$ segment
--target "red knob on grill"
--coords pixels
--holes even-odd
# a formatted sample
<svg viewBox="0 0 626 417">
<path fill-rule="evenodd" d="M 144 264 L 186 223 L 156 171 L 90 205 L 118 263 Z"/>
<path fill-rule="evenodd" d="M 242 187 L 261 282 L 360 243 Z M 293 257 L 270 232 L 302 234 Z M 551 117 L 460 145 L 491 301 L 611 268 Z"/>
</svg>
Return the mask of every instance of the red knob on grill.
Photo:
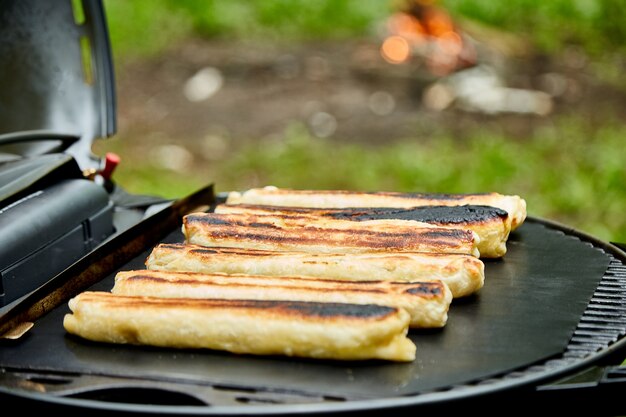
<svg viewBox="0 0 626 417">
<path fill-rule="evenodd" d="M 104 165 L 103 169 L 101 170 L 100 175 L 106 180 L 110 180 L 113 172 L 119 163 L 121 159 L 117 154 L 111 152 L 107 152 L 105 156 Z"/>
</svg>

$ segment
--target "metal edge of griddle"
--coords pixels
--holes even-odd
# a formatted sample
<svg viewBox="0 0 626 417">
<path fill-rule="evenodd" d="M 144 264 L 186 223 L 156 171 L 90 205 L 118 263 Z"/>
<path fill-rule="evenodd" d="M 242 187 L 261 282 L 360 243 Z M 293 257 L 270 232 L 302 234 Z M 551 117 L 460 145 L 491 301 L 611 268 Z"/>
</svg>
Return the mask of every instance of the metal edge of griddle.
<svg viewBox="0 0 626 417">
<path fill-rule="evenodd" d="M 225 416 L 242 415 L 306 415 L 324 414 L 343 415 L 354 414 L 363 415 L 384 413 L 389 411 L 430 410 L 448 409 L 453 404 L 464 406 L 468 403 L 474 404 L 484 399 L 505 398 L 512 404 L 523 407 L 525 402 L 533 403 L 532 398 L 538 388 L 557 382 L 562 379 L 598 365 L 608 358 L 621 354 L 626 348 L 626 339 L 622 335 L 620 339 L 592 354 L 557 367 L 542 367 L 542 363 L 494 376 L 486 380 L 470 381 L 459 386 L 445 387 L 429 392 L 406 396 L 386 398 L 298 404 L 248 404 L 244 406 L 223 406 L 157 405 L 129 403 L 105 403 L 97 400 L 60 397 L 53 397 L 40 393 L 27 392 L 20 393 L 20 397 L 38 401 L 45 406 L 55 405 L 81 411 L 99 412 L 126 412 L 134 414 L 183 415 L 221 415 Z M 557 222 L 535 218 L 529 216 L 528 221 L 539 223 L 570 236 L 574 236 L 614 256 L 622 263 L 626 265 L 626 252 L 614 245 Z M 0 386 L 0 393 L 8 391 Z"/>
<path fill-rule="evenodd" d="M 155 244 L 180 224 L 183 215 L 200 207 L 208 207 L 214 204 L 215 198 L 213 183 L 190 195 L 175 201 L 126 230 L 112 236 L 93 251 L 84 256 L 10 308 L 0 317 L 0 335 L 5 335 L 25 324 L 33 322 L 81 291 L 94 284 L 153 244 Z"/>
</svg>

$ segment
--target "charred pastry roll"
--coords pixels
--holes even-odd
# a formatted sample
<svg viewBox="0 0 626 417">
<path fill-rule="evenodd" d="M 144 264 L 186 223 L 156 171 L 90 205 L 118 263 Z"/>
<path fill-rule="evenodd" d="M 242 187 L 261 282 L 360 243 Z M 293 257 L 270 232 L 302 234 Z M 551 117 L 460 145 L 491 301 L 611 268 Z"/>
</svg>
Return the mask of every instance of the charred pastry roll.
<svg viewBox="0 0 626 417">
<path fill-rule="evenodd" d="M 476 292 L 485 285 L 484 262 L 470 255 L 423 253 L 401 253 L 337 254 L 290 251 L 271 251 L 252 249 L 220 247 L 206 247 L 189 244 L 159 244 L 153 248 L 145 262 L 146 268 L 155 270 L 258 275 L 279 277 L 284 276 L 300 276 L 349 281 L 373 281 L 378 280 L 401 281 L 425 281 L 440 280 L 448 286 L 454 298 L 466 296 Z"/>
<path fill-rule="evenodd" d="M 247 275 L 210 274 L 146 270 L 117 272 L 112 293 L 120 295 L 146 296 L 176 298 L 250 299 L 261 300 L 283 300 L 385 305 L 406 310 L 410 316 L 410 327 L 421 328 L 437 328 L 445 326 L 452 297 L 450 291 L 442 281 L 418 282 L 372 281 L 345 281 L 298 277 L 274 277 Z"/>
<path fill-rule="evenodd" d="M 92 341 L 123 344 L 145 345 L 175 348 L 192 348 L 228 351 L 236 354 L 279 355 L 320 359 L 349 360 L 379 359 L 393 361 L 411 361 L 415 360 L 416 346 L 407 336 L 410 317 L 406 310 L 371 304 L 353 304 L 266 300 L 229 300 L 149 297 L 117 295 L 105 292 L 84 292 L 69 300 L 70 313 L 64 317 L 63 325 L 67 332 Z"/>
<path fill-rule="evenodd" d="M 522 224 L 527 216 L 526 201 L 517 195 L 506 195 L 498 193 L 468 193 L 464 194 L 426 193 L 408 193 L 380 191 L 376 192 L 370 192 L 339 190 L 305 190 L 283 189 L 272 186 L 268 186 L 261 188 L 253 188 L 242 193 L 238 192 L 229 192 L 225 203 L 232 204 L 254 204 L 305 207 L 330 208 L 365 207 L 403 207 L 434 206 L 481 205 L 496 207 L 506 211 L 509 215 L 510 229 L 514 230 Z"/>
<path fill-rule="evenodd" d="M 188 243 L 206 246 L 235 247 L 268 250 L 296 250 L 312 252 L 335 253 L 408 252 L 453 253 L 467 254 L 479 257 L 480 253 L 478 249 L 479 237 L 470 230 L 437 227 L 423 223 L 392 220 L 376 220 L 357 222 L 346 220 L 322 219 L 300 216 L 283 216 L 236 214 L 204 213 L 198 212 L 184 216 L 182 230 Z"/>
<path fill-rule="evenodd" d="M 427 206 L 406 208 L 373 207 L 331 208 L 325 209 L 305 207 L 296 207 L 250 204 L 219 204 L 214 209 L 214 213 L 234 213 L 285 216 L 298 216 L 317 217 L 341 220 L 363 221 L 380 220 L 403 220 L 419 222 L 421 227 L 425 224 L 448 228 L 467 229 L 476 233 L 479 238 L 478 249 L 482 258 L 497 258 L 505 255 L 507 249 L 506 244 L 510 231 L 510 225 L 507 212 L 499 208 L 488 206 L 465 205 L 459 206 Z"/>
</svg>

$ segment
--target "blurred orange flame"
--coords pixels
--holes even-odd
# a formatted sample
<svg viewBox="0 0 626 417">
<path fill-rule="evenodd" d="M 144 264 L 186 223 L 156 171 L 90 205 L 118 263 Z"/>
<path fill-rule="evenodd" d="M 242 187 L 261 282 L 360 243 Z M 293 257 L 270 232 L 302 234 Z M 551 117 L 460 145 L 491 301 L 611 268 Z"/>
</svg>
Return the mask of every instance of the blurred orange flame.
<svg viewBox="0 0 626 417">
<path fill-rule="evenodd" d="M 387 22 L 387 27 L 390 34 L 383 42 L 381 48 L 381 54 L 386 61 L 395 64 L 405 63 L 413 55 L 422 57 L 433 74 L 443 76 L 462 68 L 475 64 L 476 57 L 475 52 L 471 44 L 467 44 L 456 27 L 452 19 L 444 9 L 434 6 L 435 0 L 407 0 L 407 8 L 390 16 Z"/>
<path fill-rule="evenodd" d="M 415 17 L 405 13 L 396 13 L 389 19 L 388 24 L 390 32 L 402 37 L 410 41 L 415 42 L 423 41 L 425 30 L 419 20 Z"/>
<path fill-rule="evenodd" d="M 437 41 L 437 45 L 440 50 L 445 54 L 457 56 L 462 52 L 463 46 L 463 42 L 459 34 L 453 31 L 447 31 L 438 36 Z"/>
<path fill-rule="evenodd" d="M 445 33 L 449 32 L 454 31 L 454 26 L 452 21 L 446 12 L 442 10 L 437 8 L 432 7 L 425 10 L 424 13 L 423 20 L 429 34 L 434 37 L 438 37 Z"/>
<path fill-rule="evenodd" d="M 403 37 L 394 35 L 385 39 L 381 47 L 381 53 L 384 59 L 391 63 L 396 64 L 404 62 L 409 58 L 410 54 L 410 49 L 408 41 Z"/>
</svg>

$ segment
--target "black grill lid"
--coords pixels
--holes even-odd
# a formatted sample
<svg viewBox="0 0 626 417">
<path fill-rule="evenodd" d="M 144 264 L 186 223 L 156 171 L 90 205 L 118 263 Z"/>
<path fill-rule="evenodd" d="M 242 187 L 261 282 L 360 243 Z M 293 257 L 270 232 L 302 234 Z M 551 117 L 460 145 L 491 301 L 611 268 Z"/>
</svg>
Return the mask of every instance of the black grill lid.
<svg viewBox="0 0 626 417">
<path fill-rule="evenodd" d="M 69 155 L 60 153 L 56 153 L 33 158 L 24 158 L 13 161 L 5 162 L 0 164 L 0 208 L 1 208 L 26 195 L 34 189 L 40 189 L 63 179 L 76 178 L 82 178 L 82 174 L 75 160 Z"/>
<path fill-rule="evenodd" d="M 45 188 L 40 189 L 0 209 L 0 306 L 13 301 L 44 283 L 81 257 L 85 255 L 113 233 L 113 204 L 104 188 L 86 179 L 67 179 Z"/>
<path fill-rule="evenodd" d="M 108 137 L 116 130 L 114 77 L 107 26 L 102 5 L 98 0 L 0 0 L 0 145 L 4 149 L 8 146 L 18 148 L 16 152 L 21 155 L 50 152 L 51 148 L 44 145 L 48 141 L 57 142 L 56 146 L 75 157 L 82 169 L 93 166 L 97 163 L 91 155 L 91 146 L 94 139 Z"/>
</svg>

